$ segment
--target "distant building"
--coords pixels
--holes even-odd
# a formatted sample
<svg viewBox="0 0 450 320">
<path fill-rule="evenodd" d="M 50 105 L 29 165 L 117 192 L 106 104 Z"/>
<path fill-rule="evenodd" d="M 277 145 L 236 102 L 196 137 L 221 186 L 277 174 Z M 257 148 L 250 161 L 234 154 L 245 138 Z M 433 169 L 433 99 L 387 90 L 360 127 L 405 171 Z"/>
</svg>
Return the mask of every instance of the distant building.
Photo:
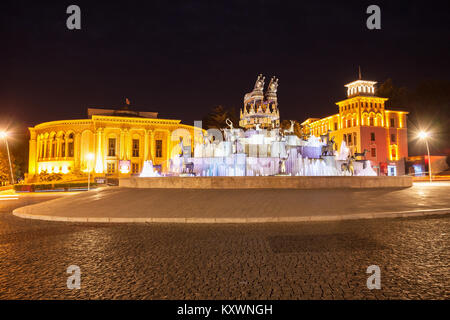
<svg viewBox="0 0 450 320">
<path fill-rule="evenodd" d="M 143 162 L 150 159 L 160 171 L 165 171 L 174 146 L 178 144 L 173 135 L 176 130 L 182 129 L 189 133 L 190 137 L 194 137 L 194 127 L 182 124 L 180 120 L 157 119 L 157 112 L 141 112 L 130 110 L 126 107 L 119 110 L 92 108 L 88 108 L 88 119 L 55 121 L 43 123 L 29 129 L 30 133 L 28 181 L 34 181 L 36 176 L 43 172 L 64 174 L 90 171 L 99 176 L 124 177 L 140 173 L 143 167 Z"/>
<path fill-rule="evenodd" d="M 305 133 L 317 136 L 323 135 L 330 131 L 330 136 L 335 138 L 335 147 L 338 151 L 344 141 L 352 153 L 361 153 L 366 150 L 366 159 L 371 161 L 373 167 L 378 171 L 379 175 L 405 175 L 405 159 L 408 155 L 407 132 L 407 112 L 401 111 L 385 110 L 385 102 L 389 99 L 375 96 L 375 82 L 362 80 L 360 75 L 360 79 L 346 85 L 347 89 L 347 99 L 336 103 L 339 108 L 339 113 L 322 119 L 310 118 L 302 123 Z"/>
<path fill-rule="evenodd" d="M 411 156 L 406 159 L 406 170 L 408 175 L 419 176 L 417 177 L 423 176 L 427 176 L 429 172 L 429 164 L 430 160 L 426 154 L 421 156 Z M 431 167 L 433 175 L 438 174 L 446 170 L 448 170 L 449 166 L 447 162 L 448 155 L 431 155 Z"/>
</svg>

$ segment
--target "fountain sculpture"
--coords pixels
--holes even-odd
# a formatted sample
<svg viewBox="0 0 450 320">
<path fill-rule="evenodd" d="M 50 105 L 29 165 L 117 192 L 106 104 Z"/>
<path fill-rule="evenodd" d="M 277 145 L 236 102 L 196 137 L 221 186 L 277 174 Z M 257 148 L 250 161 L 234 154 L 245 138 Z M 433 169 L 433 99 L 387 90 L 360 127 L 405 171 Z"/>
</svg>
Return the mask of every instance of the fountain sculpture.
<svg viewBox="0 0 450 320">
<path fill-rule="evenodd" d="M 202 142 L 194 145 L 192 156 L 190 145 L 184 146 L 182 138 L 179 143 L 180 153 L 172 156 L 169 166 L 169 175 L 188 176 L 330 176 L 356 175 L 373 176 L 377 173 L 372 169 L 369 161 L 355 159 L 362 154 L 352 155 L 343 141 L 338 152 L 336 148 L 334 138 L 330 136 L 330 132 L 320 137 L 303 135 L 300 137 L 295 134 L 295 123 L 291 120 L 291 127 L 285 131 L 280 128 L 279 112 L 277 98 L 278 79 L 274 77 L 270 81 L 267 92 L 263 94 L 264 82 L 264 77 L 260 74 L 252 92 L 246 94 L 244 98 L 244 107 L 241 113 L 240 128 L 236 128 L 230 119 L 225 120 L 228 127 L 221 129 L 222 139 L 213 138 L 207 135 L 202 137 Z"/>
</svg>

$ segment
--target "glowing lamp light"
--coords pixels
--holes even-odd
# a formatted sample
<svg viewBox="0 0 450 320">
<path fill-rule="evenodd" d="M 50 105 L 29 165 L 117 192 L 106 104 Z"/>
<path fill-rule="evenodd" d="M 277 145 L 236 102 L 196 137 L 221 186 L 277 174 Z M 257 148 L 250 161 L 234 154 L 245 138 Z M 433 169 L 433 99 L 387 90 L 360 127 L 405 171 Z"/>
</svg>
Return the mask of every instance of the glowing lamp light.
<svg viewBox="0 0 450 320">
<path fill-rule="evenodd" d="M 425 139 L 429 137 L 429 133 L 424 131 L 420 131 L 422 132 L 419 132 L 418 137 L 421 139 Z"/>
<path fill-rule="evenodd" d="M 55 167 L 53 171 L 55 173 L 59 173 L 59 167 Z"/>
<path fill-rule="evenodd" d="M 8 136 L 8 133 L 4 131 L 1 131 L 0 134 L 0 138 L 4 139 L 5 138 Z"/>
<path fill-rule="evenodd" d="M 62 168 L 61 172 L 64 174 L 70 173 L 69 172 L 67 165 L 64 165 Z"/>
</svg>

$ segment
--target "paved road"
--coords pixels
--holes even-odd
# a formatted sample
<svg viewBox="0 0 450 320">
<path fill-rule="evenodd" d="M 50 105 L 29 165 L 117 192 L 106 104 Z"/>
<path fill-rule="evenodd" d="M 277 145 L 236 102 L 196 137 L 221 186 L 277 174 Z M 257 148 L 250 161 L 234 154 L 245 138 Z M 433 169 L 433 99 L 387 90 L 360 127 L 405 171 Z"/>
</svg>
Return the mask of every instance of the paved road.
<svg viewBox="0 0 450 320">
<path fill-rule="evenodd" d="M 125 219 L 171 219 L 195 221 L 230 219 L 238 220 L 249 219 L 253 222 L 261 218 L 271 219 L 276 218 L 288 222 L 295 218 L 301 219 L 324 218 L 335 220 L 336 215 L 340 219 L 355 215 L 392 215 L 392 212 L 417 211 L 450 208 L 450 183 L 437 182 L 432 184 L 426 183 L 415 184 L 412 188 L 388 189 L 331 189 L 309 190 L 266 190 L 262 189 L 242 190 L 205 190 L 109 188 L 82 193 L 67 198 L 20 209 L 19 213 L 37 216 L 78 218 Z M 160 220 L 156 222 L 168 222 Z"/>
<path fill-rule="evenodd" d="M 450 216 L 401 219 L 385 219 L 313 223 L 245 225 L 107 224 L 79 224 L 21 219 L 9 214 L 15 207 L 55 197 L 51 195 L 36 197 L 23 196 L 18 200 L 0 201 L 0 299 L 176 299 L 355 299 L 450 299 L 449 249 Z M 369 291 L 366 286 L 367 266 L 380 265 L 382 289 Z M 70 265 L 78 265 L 81 269 L 81 290 L 68 290 L 66 268 Z"/>
</svg>

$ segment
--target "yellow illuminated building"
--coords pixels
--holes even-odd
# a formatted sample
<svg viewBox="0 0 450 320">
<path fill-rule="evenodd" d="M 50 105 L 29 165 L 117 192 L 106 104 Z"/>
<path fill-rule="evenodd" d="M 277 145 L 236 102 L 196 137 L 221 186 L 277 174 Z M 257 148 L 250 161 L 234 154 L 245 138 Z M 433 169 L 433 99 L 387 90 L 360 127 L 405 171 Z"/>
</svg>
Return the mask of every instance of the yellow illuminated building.
<svg viewBox="0 0 450 320">
<path fill-rule="evenodd" d="M 183 145 L 192 145 L 191 140 L 193 136 L 197 142 L 201 137 L 201 130 L 192 126 L 185 125 L 179 120 L 158 119 L 156 112 L 139 112 L 126 109 L 119 110 L 88 108 L 88 119 L 55 121 L 43 123 L 29 129 L 30 133 L 29 154 L 29 169 L 27 181 L 31 182 L 36 181 L 36 177 L 43 172 L 51 173 L 72 174 L 92 172 L 97 176 L 123 177 L 141 173 L 144 161 L 150 160 L 161 173 L 166 171 L 171 157 L 179 143 L 181 136 L 183 140 Z"/>
<path fill-rule="evenodd" d="M 310 118 L 302 123 L 305 133 L 317 136 L 324 135 L 328 132 L 335 140 L 335 147 L 338 151 L 344 140 L 352 153 L 361 153 L 366 150 L 366 159 L 370 160 L 373 166 L 378 169 L 380 174 L 397 175 L 404 173 L 405 159 L 408 155 L 406 119 L 408 112 L 401 111 L 385 110 L 385 102 L 389 99 L 375 96 L 375 82 L 360 79 L 346 85 L 347 91 L 347 99 L 336 103 L 339 109 L 339 113 L 322 119 Z"/>
</svg>

